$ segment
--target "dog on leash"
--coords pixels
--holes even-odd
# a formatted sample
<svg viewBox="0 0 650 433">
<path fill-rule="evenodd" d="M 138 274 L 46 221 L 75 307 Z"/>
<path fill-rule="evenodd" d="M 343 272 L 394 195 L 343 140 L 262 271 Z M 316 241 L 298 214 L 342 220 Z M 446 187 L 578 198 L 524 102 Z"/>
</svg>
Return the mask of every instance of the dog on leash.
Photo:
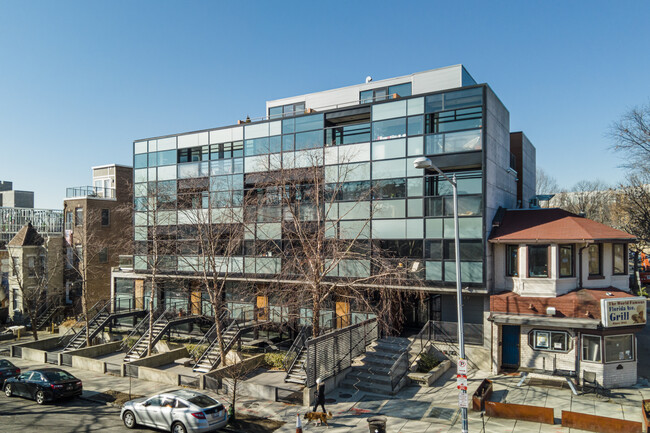
<svg viewBox="0 0 650 433">
<path fill-rule="evenodd" d="M 308 412 L 304 414 L 304 419 L 308 420 L 309 423 L 313 421 L 315 425 L 319 425 L 324 424 L 329 427 L 327 420 L 332 418 L 332 413 L 330 412 L 326 413 L 322 412 Z"/>
</svg>

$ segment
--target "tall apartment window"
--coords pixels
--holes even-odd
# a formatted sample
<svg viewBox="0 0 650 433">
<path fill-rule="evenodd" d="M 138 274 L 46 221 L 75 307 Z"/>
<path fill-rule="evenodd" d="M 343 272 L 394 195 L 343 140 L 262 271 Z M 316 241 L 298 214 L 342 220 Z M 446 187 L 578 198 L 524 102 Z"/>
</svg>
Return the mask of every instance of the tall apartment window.
<svg viewBox="0 0 650 433">
<path fill-rule="evenodd" d="M 616 362 L 634 360 L 634 337 L 631 333 L 626 335 L 606 336 L 604 337 L 605 357 L 605 363 Z"/>
<path fill-rule="evenodd" d="M 506 245 L 506 276 L 518 276 L 518 251 L 519 245 Z"/>
<path fill-rule="evenodd" d="M 582 361 L 594 362 L 601 363 L 601 336 L 586 335 L 582 335 Z"/>
<path fill-rule="evenodd" d="M 548 245 L 528 245 L 528 276 L 536 278 L 545 278 L 549 276 L 549 271 L 548 266 L 549 262 L 548 257 Z"/>
<path fill-rule="evenodd" d="M 74 225 L 74 213 L 71 211 L 66 211 L 66 218 L 65 216 L 66 222 L 66 229 L 72 229 L 72 228 Z"/>
<path fill-rule="evenodd" d="M 100 264 L 108 263 L 108 248 L 106 247 L 102 249 L 101 249 L 98 254 L 98 260 Z"/>
<path fill-rule="evenodd" d="M 28 262 L 28 276 L 30 277 L 34 277 L 36 276 L 35 261 L 35 257 L 31 256 L 33 257 L 28 257 L 27 264 Z"/>
<path fill-rule="evenodd" d="M 622 275 L 627 274 L 627 259 L 626 244 L 613 244 L 613 274 L 618 275 Z"/>
<path fill-rule="evenodd" d="M 84 208 L 75 208 L 75 225 L 80 226 L 78 225 L 83 225 Z"/>
<path fill-rule="evenodd" d="M 600 244 L 593 244 L 588 247 L 589 267 L 589 276 L 598 276 L 602 275 L 602 260 L 601 252 L 602 252 Z"/>
<path fill-rule="evenodd" d="M 101 226 L 105 226 L 103 227 L 109 226 L 110 222 L 110 210 L 108 209 L 101 209 Z"/>
<path fill-rule="evenodd" d="M 13 292 L 13 310 L 15 310 L 19 309 L 19 300 L 20 294 L 19 289 L 14 289 Z"/>
<path fill-rule="evenodd" d="M 559 245 L 559 277 L 574 277 L 574 250 L 573 245 Z"/>
</svg>

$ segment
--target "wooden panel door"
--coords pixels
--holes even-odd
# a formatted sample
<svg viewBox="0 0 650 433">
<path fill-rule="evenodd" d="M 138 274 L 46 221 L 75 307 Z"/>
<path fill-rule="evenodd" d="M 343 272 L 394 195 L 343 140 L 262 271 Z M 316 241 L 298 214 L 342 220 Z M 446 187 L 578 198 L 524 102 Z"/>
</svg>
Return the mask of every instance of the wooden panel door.
<svg viewBox="0 0 650 433">
<path fill-rule="evenodd" d="M 336 310 L 336 328 L 342 328 L 350 325 L 350 303 L 346 301 L 337 301 L 335 306 Z"/>
<path fill-rule="evenodd" d="M 135 308 L 138 309 L 144 309 L 145 300 L 144 299 L 144 280 L 135 280 L 134 290 L 135 302 Z"/>
<path fill-rule="evenodd" d="M 261 321 L 265 321 L 269 319 L 268 308 L 268 297 L 266 296 L 257 296 L 257 304 L 256 302 L 257 310 L 257 319 Z"/>
<path fill-rule="evenodd" d="M 201 305 L 202 295 L 200 291 L 192 291 L 191 294 L 191 304 L 190 306 L 192 315 L 201 315 Z"/>
</svg>

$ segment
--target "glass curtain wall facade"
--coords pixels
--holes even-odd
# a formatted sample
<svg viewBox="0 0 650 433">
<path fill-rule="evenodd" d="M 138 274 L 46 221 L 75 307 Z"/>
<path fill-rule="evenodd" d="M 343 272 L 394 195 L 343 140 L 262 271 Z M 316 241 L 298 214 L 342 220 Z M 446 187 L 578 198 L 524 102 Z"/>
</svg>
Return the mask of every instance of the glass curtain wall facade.
<svg viewBox="0 0 650 433">
<path fill-rule="evenodd" d="M 152 215 L 146 208 L 151 191 L 165 191 L 158 199 L 158 222 L 164 221 L 164 239 L 171 252 L 164 259 L 164 270 L 170 272 L 192 272 L 197 261 L 192 229 L 184 215 L 186 210 L 229 209 L 243 217 L 244 198 L 255 183 L 253 179 L 270 170 L 306 168 L 321 160 L 325 184 L 339 185 L 336 198 L 340 221 L 335 233 L 341 238 L 354 237 L 361 231 L 366 243 L 406 262 L 415 279 L 432 286 L 455 282 L 453 207 L 451 185 L 436 174 L 413 168 L 413 161 L 418 157 L 482 152 L 484 139 L 485 86 L 473 86 L 458 90 L 369 102 L 369 95 L 361 95 L 354 116 L 335 110 L 310 114 L 290 115 L 297 113 L 294 107 L 271 110 L 270 120 L 190 134 L 134 142 L 135 270 L 146 270 L 150 252 Z M 483 170 L 480 164 L 461 169 L 443 170 L 458 177 L 461 269 L 463 283 L 483 284 L 484 230 Z M 282 269 L 281 259 L 254 244 L 270 240 L 282 241 L 281 206 L 268 206 L 256 213 L 239 254 L 233 260 L 232 269 L 244 274 L 272 275 Z M 371 272 L 368 260 L 342 262 L 333 276 L 347 277 L 366 276 Z"/>
</svg>

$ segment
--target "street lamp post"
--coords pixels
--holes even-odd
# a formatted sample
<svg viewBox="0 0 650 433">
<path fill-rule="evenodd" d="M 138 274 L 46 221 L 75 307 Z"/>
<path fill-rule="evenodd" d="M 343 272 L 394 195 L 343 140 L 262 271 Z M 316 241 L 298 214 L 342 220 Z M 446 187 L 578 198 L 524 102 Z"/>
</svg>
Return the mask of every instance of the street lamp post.
<svg viewBox="0 0 650 433">
<path fill-rule="evenodd" d="M 454 174 L 451 179 L 436 166 L 429 158 L 423 157 L 414 160 L 414 167 L 420 169 L 434 169 L 452 185 L 453 195 L 454 228 L 455 242 L 455 257 L 456 279 L 458 332 L 459 360 L 465 361 L 464 338 L 464 334 L 462 300 L 461 272 L 460 265 L 459 229 L 458 210 L 458 199 L 456 174 Z M 460 387 L 459 394 L 459 405 L 461 405 L 462 419 L 462 433 L 468 433 L 468 410 L 467 405 L 468 397 L 466 388 Z M 457 376 L 466 376 L 466 371 L 457 370 Z"/>
</svg>

